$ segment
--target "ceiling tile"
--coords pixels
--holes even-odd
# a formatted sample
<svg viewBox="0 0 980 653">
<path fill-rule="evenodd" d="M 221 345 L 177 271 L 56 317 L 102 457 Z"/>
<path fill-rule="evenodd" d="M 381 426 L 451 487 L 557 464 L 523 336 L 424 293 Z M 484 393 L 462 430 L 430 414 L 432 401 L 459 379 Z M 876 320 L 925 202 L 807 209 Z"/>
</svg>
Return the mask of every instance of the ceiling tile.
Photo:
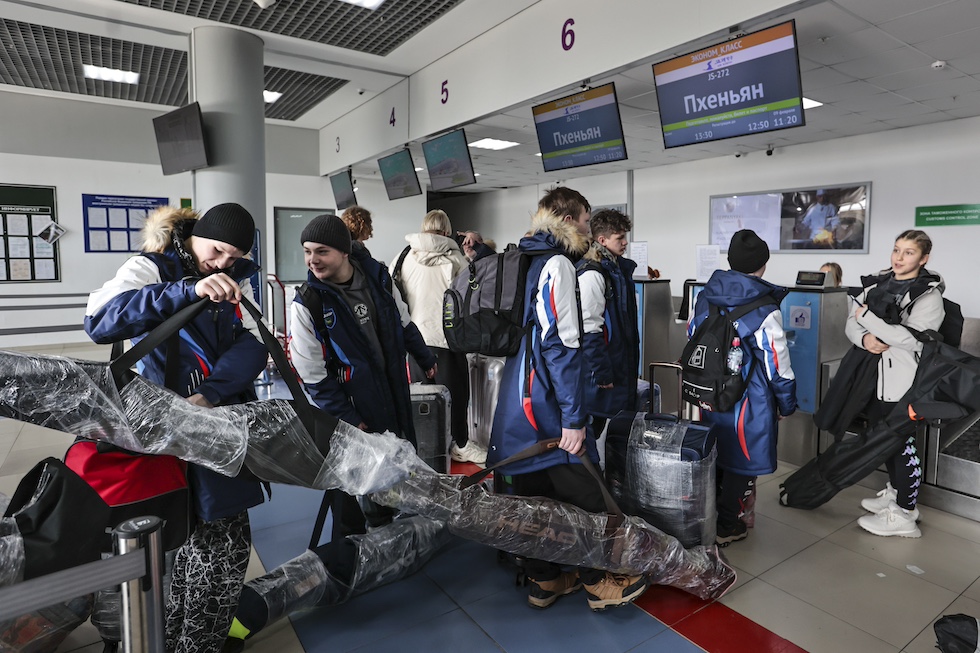
<svg viewBox="0 0 980 653">
<path fill-rule="evenodd" d="M 880 24 L 881 29 L 908 43 L 915 44 L 973 29 L 980 24 L 980 3 L 975 0 L 953 0 L 953 1 L 929 8 L 922 11 Z"/>
<path fill-rule="evenodd" d="M 933 59 L 909 46 L 901 48 L 834 65 L 834 69 L 856 78 L 865 79 L 930 65 Z"/>
<path fill-rule="evenodd" d="M 859 112 L 872 111 L 876 109 L 883 109 L 899 105 L 908 103 L 906 100 L 892 93 L 887 92 L 875 95 L 845 99 L 836 103 L 837 106 L 853 112 Z"/>
<path fill-rule="evenodd" d="M 827 65 L 849 61 L 892 50 L 902 47 L 904 43 L 875 27 L 869 27 L 852 34 L 839 34 L 831 32 L 821 37 L 826 40 L 817 40 L 801 45 L 801 55 L 816 62 Z"/>
<path fill-rule="evenodd" d="M 806 7 L 795 13 L 797 38 L 801 44 L 808 44 L 830 34 L 842 35 L 860 31 L 868 27 L 868 22 L 842 9 L 832 2 L 823 2 Z"/>
<path fill-rule="evenodd" d="M 808 93 L 808 97 L 824 103 L 831 103 L 853 98 L 879 94 L 883 90 L 863 81 L 856 81 L 843 84 L 818 89 L 814 89 L 812 93 Z"/>
<path fill-rule="evenodd" d="M 948 60 L 959 58 L 975 54 L 980 40 L 980 28 L 977 28 L 914 44 L 916 48 L 937 59 Z"/>
<path fill-rule="evenodd" d="M 980 91 L 980 81 L 968 76 L 962 76 L 956 78 L 904 89 L 899 92 L 902 96 L 914 101 L 919 101 L 954 97 Z"/>
<path fill-rule="evenodd" d="M 888 120 L 906 116 L 927 114 L 936 112 L 934 108 L 924 104 L 915 102 L 911 102 L 903 104 L 897 104 L 889 107 L 877 108 L 873 110 L 874 117 L 879 120 Z"/>
<path fill-rule="evenodd" d="M 834 0 L 838 5 L 871 22 L 877 24 L 911 14 L 917 13 L 935 6 L 950 2 L 954 0 Z"/>
<path fill-rule="evenodd" d="M 803 84 L 804 93 L 812 90 L 846 83 L 854 80 L 854 78 L 826 66 L 820 66 L 801 75 Z"/>
<path fill-rule="evenodd" d="M 967 78 L 964 74 L 951 68 L 939 70 L 935 70 L 930 67 L 919 68 L 868 79 L 866 82 L 887 90 L 898 92 L 904 89 L 960 78 Z"/>
<path fill-rule="evenodd" d="M 949 118 L 942 112 L 934 111 L 934 112 L 903 116 L 885 120 L 886 123 L 897 128 L 902 128 L 925 124 L 929 124 L 946 120 Z"/>
</svg>

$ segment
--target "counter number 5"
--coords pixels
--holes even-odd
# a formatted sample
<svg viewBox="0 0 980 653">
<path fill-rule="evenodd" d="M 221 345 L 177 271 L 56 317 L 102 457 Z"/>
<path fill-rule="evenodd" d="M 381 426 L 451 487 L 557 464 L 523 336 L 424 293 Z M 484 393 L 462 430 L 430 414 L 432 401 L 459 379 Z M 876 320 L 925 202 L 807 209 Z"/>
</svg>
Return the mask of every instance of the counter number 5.
<svg viewBox="0 0 980 653">
<path fill-rule="evenodd" d="M 448 101 L 449 97 L 448 80 L 443 80 L 441 88 L 441 103 L 445 105 Z"/>
</svg>

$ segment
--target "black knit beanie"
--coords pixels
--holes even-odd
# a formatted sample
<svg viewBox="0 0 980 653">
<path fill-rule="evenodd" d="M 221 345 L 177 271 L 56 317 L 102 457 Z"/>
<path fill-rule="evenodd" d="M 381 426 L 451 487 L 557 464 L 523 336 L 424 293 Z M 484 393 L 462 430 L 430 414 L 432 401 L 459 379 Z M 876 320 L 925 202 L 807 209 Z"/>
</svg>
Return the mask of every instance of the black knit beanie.
<svg viewBox="0 0 980 653">
<path fill-rule="evenodd" d="M 347 227 L 339 217 L 332 215 L 322 215 L 313 219 L 303 230 L 300 239 L 301 244 L 308 242 L 322 244 L 347 254 L 351 253 L 351 234 Z"/>
<path fill-rule="evenodd" d="M 250 213 L 243 207 L 236 203 L 225 203 L 214 206 L 195 222 L 191 235 L 220 241 L 229 244 L 246 253 L 251 250 L 255 231 L 254 221 Z"/>
<path fill-rule="evenodd" d="M 728 259 L 731 269 L 746 274 L 752 274 L 761 269 L 768 261 L 770 257 L 769 246 L 753 230 L 743 229 L 734 234 L 728 249 Z"/>
</svg>

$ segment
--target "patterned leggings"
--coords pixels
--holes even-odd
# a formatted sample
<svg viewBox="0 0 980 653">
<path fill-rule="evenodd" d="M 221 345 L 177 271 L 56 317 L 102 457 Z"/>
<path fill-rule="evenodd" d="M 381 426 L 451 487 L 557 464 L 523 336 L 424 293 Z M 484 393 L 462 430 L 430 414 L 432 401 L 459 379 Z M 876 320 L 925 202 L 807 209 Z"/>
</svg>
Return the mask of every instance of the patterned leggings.
<svg viewBox="0 0 980 653">
<path fill-rule="evenodd" d="M 918 455 L 915 436 L 911 436 L 905 443 L 902 449 L 894 456 L 885 463 L 892 486 L 897 492 L 896 503 L 904 509 L 911 510 L 916 507 L 918 493 L 922 478 L 922 471 L 921 461 Z"/>
<path fill-rule="evenodd" d="M 209 522 L 199 522 L 189 539 L 177 552 L 166 616 L 166 648 L 169 653 L 220 653 L 236 610 L 244 580 L 251 549 L 251 535 L 247 511 L 237 515 Z"/>
</svg>

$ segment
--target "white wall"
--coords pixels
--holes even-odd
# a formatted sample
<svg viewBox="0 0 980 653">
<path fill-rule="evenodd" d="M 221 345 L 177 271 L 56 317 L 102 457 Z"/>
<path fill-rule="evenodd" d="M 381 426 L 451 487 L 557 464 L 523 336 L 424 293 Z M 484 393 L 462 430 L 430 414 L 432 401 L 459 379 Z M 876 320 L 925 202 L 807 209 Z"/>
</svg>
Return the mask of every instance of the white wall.
<svg viewBox="0 0 980 653">
<path fill-rule="evenodd" d="M 980 119 L 972 118 L 777 149 L 771 158 L 759 152 L 737 159 L 732 156 L 635 171 L 634 180 L 635 239 L 649 241 L 650 265 L 672 280 L 673 294 L 680 294 L 682 281 L 695 275 L 694 245 L 708 243 L 708 208 L 710 195 L 789 188 L 808 188 L 872 181 L 869 221 L 870 249 L 868 254 L 801 252 L 772 255 L 765 277 L 778 284 L 792 285 L 798 270 L 815 270 L 830 257 L 843 267 L 845 285 L 858 285 L 860 276 L 888 267 L 894 239 L 904 229 L 914 228 L 916 206 L 968 203 L 980 203 L 976 179 L 976 143 L 980 135 Z M 946 226 L 927 229 L 935 247 L 928 267 L 945 276 L 948 297 L 962 304 L 966 316 L 980 316 L 980 297 L 972 283 L 980 271 L 976 249 L 980 236 L 980 226 Z"/>
<path fill-rule="evenodd" d="M 860 276 L 888 267 L 894 236 L 913 225 L 916 206 L 980 203 L 976 177 L 977 142 L 980 137 L 980 118 L 971 118 L 777 149 L 771 158 L 760 152 L 742 158 L 724 157 L 634 171 L 634 240 L 649 242 L 649 264 L 671 280 L 674 295 L 681 294 L 683 279 L 695 277 L 695 245 L 708 243 L 708 208 L 710 195 L 792 188 L 811 188 L 868 181 L 872 183 L 869 219 L 870 249 L 868 254 L 801 252 L 772 255 L 765 278 L 779 284 L 792 285 L 798 270 L 814 270 L 831 257 L 842 265 L 845 285 L 858 285 Z M 980 226 L 929 227 L 935 250 L 928 266 L 945 277 L 948 297 L 961 304 L 965 315 L 980 317 L 980 296 L 971 283 L 980 273 L 980 256 L 975 252 L 980 238 Z M 453 200 L 453 212 L 475 217 L 474 227 L 502 244 L 519 237 L 525 230 L 529 216 L 546 186 L 496 191 Z M 626 173 L 566 180 L 564 184 L 581 192 L 595 205 L 626 202 Z"/>
</svg>

